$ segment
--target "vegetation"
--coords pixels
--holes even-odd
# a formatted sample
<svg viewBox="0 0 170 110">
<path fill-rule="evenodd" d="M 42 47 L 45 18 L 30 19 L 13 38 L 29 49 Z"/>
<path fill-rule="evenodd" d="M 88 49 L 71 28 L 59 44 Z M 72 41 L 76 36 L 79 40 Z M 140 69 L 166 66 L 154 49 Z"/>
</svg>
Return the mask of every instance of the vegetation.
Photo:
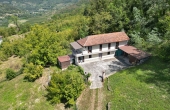
<svg viewBox="0 0 170 110">
<path fill-rule="evenodd" d="M 75 69 L 65 71 L 60 73 L 54 73 L 50 82 L 48 89 L 47 88 L 48 93 L 47 98 L 48 96 L 48 100 L 50 100 L 50 102 L 54 104 L 59 103 L 65 103 L 66 107 L 68 107 L 74 105 L 76 100 L 80 95 L 85 86 L 83 79 L 83 78 L 76 68 L 73 68 Z"/>
<path fill-rule="evenodd" d="M 10 68 L 6 70 L 6 77 L 9 81 L 10 80 L 16 77 L 16 73 L 11 69 Z"/>
<path fill-rule="evenodd" d="M 55 13 L 63 10 L 64 8 L 64 10 L 68 7 L 75 7 L 78 0 L 47 0 L 49 1 L 43 0 L 29 0 L 31 1 L 16 0 L 14 1 L 8 0 L 4 1 L 0 1 L 0 26 L 5 27 L 11 26 L 11 23 L 13 26 L 13 22 L 10 22 L 9 18 L 11 17 L 9 16 L 16 16 L 21 20 L 29 21 L 26 23 L 37 23 L 49 20 Z"/>
<path fill-rule="evenodd" d="M 150 1 L 144 0 L 143 1 L 137 0 L 112 0 L 114 1 L 106 0 L 92 0 L 89 5 L 85 8 L 84 12 L 84 16 L 88 17 L 90 19 L 88 25 L 89 29 L 88 34 L 97 34 L 123 30 L 128 34 L 131 39 L 130 43 L 140 48 L 144 49 L 160 56 L 170 62 L 169 58 L 166 53 L 168 52 L 167 49 L 168 47 L 169 37 L 168 37 L 170 32 L 169 28 L 170 20 L 169 21 L 170 6 L 168 1 L 163 2 L 159 0 Z"/>
<path fill-rule="evenodd" d="M 25 81 L 23 80 L 24 76 L 24 74 L 22 74 L 13 79 L 14 80 L 0 82 L 0 104 L 1 110 L 12 109 L 25 109 L 29 110 L 33 109 L 40 110 L 38 109 L 45 110 L 52 110 L 57 109 L 57 105 L 56 107 L 51 105 L 46 99 L 44 96 L 46 95 L 46 90 L 43 88 L 42 83 L 34 82 L 35 83 Z"/>
<path fill-rule="evenodd" d="M 25 75 L 25 79 L 32 82 L 33 81 L 34 81 L 38 78 L 42 76 L 43 71 L 43 67 L 39 65 L 33 65 L 33 63 L 29 63 L 31 64 L 26 64 L 26 66 L 24 68 L 23 72 Z"/>
<path fill-rule="evenodd" d="M 169 104 L 168 103 L 170 102 L 169 97 L 170 97 L 169 90 L 170 89 L 169 82 L 170 65 L 167 63 L 165 63 L 156 57 L 154 57 L 148 60 L 145 64 L 137 66 L 137 67 L 130 68 L 126 70 L 121 71 L 110 77 L 109 80 L 110 86 L 112 91 L 108 91 L 107 88 L 105 88 L 106 100 L 104 104 L 111 102 L 111 109 L 154 109 L 160 109 L 165 110 L 170 108 Z M 106 84 L 108 82 L 105 82 L 105 87 L 107 87 Z"/>
</svg>

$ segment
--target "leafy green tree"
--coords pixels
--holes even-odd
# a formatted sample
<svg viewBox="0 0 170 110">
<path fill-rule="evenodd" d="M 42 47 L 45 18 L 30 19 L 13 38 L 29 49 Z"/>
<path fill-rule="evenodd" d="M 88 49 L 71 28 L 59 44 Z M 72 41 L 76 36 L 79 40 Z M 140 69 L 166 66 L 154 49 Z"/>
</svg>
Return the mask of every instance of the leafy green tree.
<svg viewBox="0 0 170 110">
<path fill-rule="evenodd" d="M 51 103 L 55 104 L 58 103 L 65 103 L 66 106 L 70 106 L 74 105 L 77 98 L 78 98 L 85 86 L 83 79 L 80 73 L 76 71 L 72 70 L 68 70 L 66 71 L 65 71 L 61 73 L 54 73 L 51 80 L 48 88 L 47 89 L 48 93 L 47 96 Z"/>
<path fill-rule="evenodd" d="M 43 71 L 43 67 L 39 65 L 35 65 L 32 63 L 28 63 L 30 64 L 26 64 L 26 66 L 24 68 L 23 72 L 25 75 L 25 79 L 31 82 L 35 81 L 37 79 L 42 76 Z"/>
<path fill-rule="evenodd" d="M 11 16 L 11 18 L 10 18 L 16 26 L 17 27 L 17 31 L 20 31 L 20 27 L 18 23 L 18 17 L 16 16 Z"/>
</svg>

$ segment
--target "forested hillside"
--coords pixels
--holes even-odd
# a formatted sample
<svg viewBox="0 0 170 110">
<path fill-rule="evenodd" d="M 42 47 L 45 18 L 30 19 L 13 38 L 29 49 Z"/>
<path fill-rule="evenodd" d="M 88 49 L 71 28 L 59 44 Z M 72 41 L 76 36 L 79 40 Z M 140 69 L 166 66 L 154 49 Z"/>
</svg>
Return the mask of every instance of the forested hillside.
<svg viewBox="0 0 170 110">
<path fill-rule="evenodd" d="M 144 0 L 143 1 L 137 0 L 112 0 L 114 1 L 106 0 L 100 0 L 94 1 L 94 0 L 85 8 L 84 12 L 84 16 L 91 19 L 90 20 L 89 24 L 87 24 L 89 28 L 88 34 L 95 34 L 111 32 L 118 31 L 124 31 L 128 34 L 131 39 L 130 45 L 131 44 L 135 45 L 138 47 L 149 51 L 154 53 L 163 58 L 170 60 L 168 53 L 170 46 L 168 46 L 170 38 L 170 2 L 166 0 L 162 1 L 163 0 L 150 0 L 152 1 Z"/>
</svg>

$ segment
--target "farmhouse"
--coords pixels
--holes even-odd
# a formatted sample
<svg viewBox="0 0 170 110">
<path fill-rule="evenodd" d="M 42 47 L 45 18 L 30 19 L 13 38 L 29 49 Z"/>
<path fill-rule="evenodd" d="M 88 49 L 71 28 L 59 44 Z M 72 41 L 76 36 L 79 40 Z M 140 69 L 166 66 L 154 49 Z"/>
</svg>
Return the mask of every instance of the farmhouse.
<svg viewBox="0 0 170 110">
<path fill-rule="evenodd" d="M 102 60 L 114 58 L 115 56 L 119 56 L 124 55 L 126 54 L 129 59 L 129 61 L 130 63 L 139 61 L 140 60 L 149 56 L 149 55 L 142 51 L 138 52 L 140 51 L 134 47 L 130 46 L 127 46 L 128 40 L 129 42 L 129 37 L 127 36 L 125 32 L 115 32 L 113 33 L 102 34 L 96 35 L 91 35 L 84 38 L 71 43 L 70 42 L 72 53 L 72 59 L 69 59 L 69 56 L 64 56 L 58 57 L 59 62 L 61 69 L 66 68 L 70 65 L 69 61 L 72 62 L 73 62 L 77 65 L 84 63 L 92 62 Z M 63 67 L 63 62 L 60 58 L 64 59 L 65 63 Z"/>
</svg>

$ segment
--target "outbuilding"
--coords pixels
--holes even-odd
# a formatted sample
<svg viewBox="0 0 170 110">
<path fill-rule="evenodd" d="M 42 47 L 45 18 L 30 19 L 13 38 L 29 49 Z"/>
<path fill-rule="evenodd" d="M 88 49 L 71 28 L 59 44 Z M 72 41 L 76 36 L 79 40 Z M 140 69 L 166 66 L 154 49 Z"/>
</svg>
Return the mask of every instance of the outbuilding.
<svg viewBox="0 0 170 110">
<path fill-rule="evenodd" d="M 67 69 L 67 68 L 70 64 L 71 63 L 70 58 L 70 56 L 68 55 L 64 55 L 66 56 L 59 56 L 58 59 L 59 66 L 60 66 L 62 70 Z"/>
<path fill-rule="evenodd" d="M 138 64 L 138 63 L 142 62 L 149 57 L 150 57 L 150 54 L 147 53 L 132 46 L 122 46 L 118 48 L 124 52 L 123 54 L 124 56 L 128 56 L 129 60 L 129 62 L 133 64 L 134 62 L 134 64 Z"/>
</svg>

